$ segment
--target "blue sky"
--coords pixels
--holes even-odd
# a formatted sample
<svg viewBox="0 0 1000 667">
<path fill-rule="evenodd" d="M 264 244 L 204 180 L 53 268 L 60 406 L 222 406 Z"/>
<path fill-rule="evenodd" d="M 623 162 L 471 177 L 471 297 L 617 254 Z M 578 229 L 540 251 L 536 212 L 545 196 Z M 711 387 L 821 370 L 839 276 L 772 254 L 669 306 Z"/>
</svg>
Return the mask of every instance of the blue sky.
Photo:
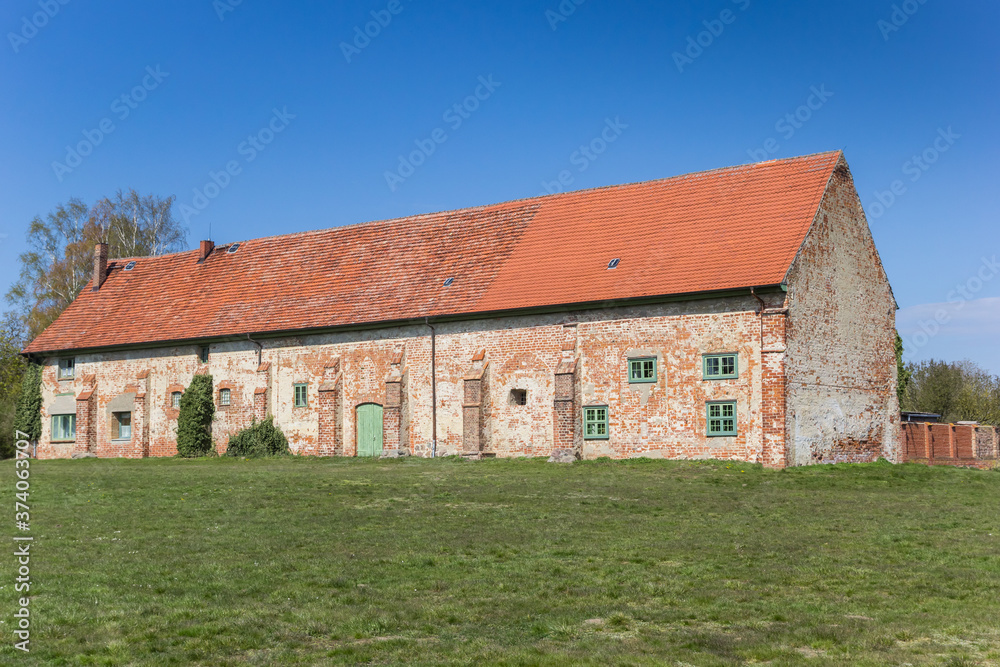
<svg viewBox="0 0 1000 667">
<path fill-rule="evenodd" d="M 209 236 L 222 242 L 508 200 L 538 194 L 568 170 L 572 189 L 651 179 L 776 157 L 844 148 L 898 301 L 900 326 L 913 358 L 975 359 L 1000 374 L 1000 268 L 994 268 L 999 191 L 997 99 L 1000 4 L 983 0 L 844 0 L 838 3 L 744 0 L 679 3 L 595 0 L 512 1 L 481 3 L 368 0 L 350 3 L 178 0 L 151 2 L 60 0 L 7 0 L 0 9 L 4 41 L 0 48 L 0 151 L 0 290 L 14 282 L 29 220 L 74 196 L 91 202 L 122 187 L 178 197 L 178 216 L 189 221 L 189 245 Z M 600 155 L 578 153 L 611 123 L 615 139 Z M 66 154 L 81 142 L 95 144 L 85 157 Z M 421 147 L 428 153 L 407 164 L 399 161 Z"/>
</svg>

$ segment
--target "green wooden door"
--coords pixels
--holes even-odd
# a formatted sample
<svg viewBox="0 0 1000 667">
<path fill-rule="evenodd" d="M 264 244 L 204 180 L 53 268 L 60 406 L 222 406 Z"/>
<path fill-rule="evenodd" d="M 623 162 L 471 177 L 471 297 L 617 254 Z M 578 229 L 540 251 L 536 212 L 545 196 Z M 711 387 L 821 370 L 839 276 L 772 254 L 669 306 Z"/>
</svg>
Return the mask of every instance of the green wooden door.
<svg viewBox="0 0 1000 667">
<path fill-rule="evenodd" d="M 357 407 L 357 456 L 379 457 L 383 451 L 383 407 L 376 404 L 364 404 Z"/>
</svg>

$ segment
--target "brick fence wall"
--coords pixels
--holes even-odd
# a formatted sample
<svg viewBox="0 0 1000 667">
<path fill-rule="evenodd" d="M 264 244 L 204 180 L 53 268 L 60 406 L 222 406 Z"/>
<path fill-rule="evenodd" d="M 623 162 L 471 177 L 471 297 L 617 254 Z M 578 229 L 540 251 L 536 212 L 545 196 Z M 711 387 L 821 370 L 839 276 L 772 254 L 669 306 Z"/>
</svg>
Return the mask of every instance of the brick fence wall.
<svg viewBox="0 0 1000 667">
<path fill-rule="evenodd" d="M 1000 456 L 998 449 L 998 430 L 993 426 L 920 423 L 902 423 L 904 443 L 903 461 L 923 462 L 933 465 L 951 465 L 968 467 L 987 468 L 995 467 Z"/>
</svg>

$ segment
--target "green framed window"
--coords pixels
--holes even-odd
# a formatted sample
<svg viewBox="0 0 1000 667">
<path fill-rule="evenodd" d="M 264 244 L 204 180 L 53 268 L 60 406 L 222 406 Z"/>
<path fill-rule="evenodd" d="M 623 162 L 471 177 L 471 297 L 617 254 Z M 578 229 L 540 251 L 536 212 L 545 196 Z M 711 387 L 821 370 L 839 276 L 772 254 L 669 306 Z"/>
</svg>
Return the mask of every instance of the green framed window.
<svg viewBox="0 0 1000 667">
<path fill-rule="evenodd" d="M 730 379 L 738 377 L 738 355 L 734 353 L 729 353 L 725 354 L 716 354 L 704 355 L 704 370 L 703 375 L 704 379 Z"/>
<path fill-rule="evenodd" d="M 52 429 L 51 440 L 75 440 L 75 428 L 76 414 L 65 414 L 63 415 L 53 415 L 51 423 Z"/>
<path fill-rule="evenodd" d="M 115 433 L 114 439 L 123 440 L 131 439 L 132 435 L 132 416 L 131 412 L 117 412 L 113 414 Z"/>
<path fill-rule="evenodd" d="M 199 359 L 201 363 L 208 363 L 209 359 L 209 353 L 210 351 L 208 346 L 201 346 L 198 351 Z"/>
<path fill-rule="evenodd" d="M 608 408 L 604 406 L 584 407 L 584 439 L 609 439 L 608 418 Z"/>
<path fill-rule="evenodd" d="M 221 406 L 231 406 L 231 390 L 228 388 L 221 388 L 219 394 L 219 402 Z"/>
<path fill-rule="evenodd" d="M 59 359 L 58 368 L 58 379 L 62 380 L 65 379 L 73 379 L 75 376 L 75 358 L 64 358 Z"/>
<path fill-rule="evenodd" d="M 304 383 L 296 383 L 294 386 L 294 407 L 299 408 L 303 408 L 308 407 L 307 389 L 308 385 Z"/>
<path fill-rule="evenodd" d="M 171 408 L 179 410 L 181 405 L 182 392 L 177 391 L 171 394 Z"/>
<path fill-rule="evenodd" d="M 657 380 L 657 361 L 655 357 L 647 357 L 643 358 L 628 359 L 629 374 L 628 379 L 629 383 L 655 383 Z"/>
<path fill-rule="evenodd" d="M 737 436 L 737 410 L 735 401 L 726 401 L 724 402 L 711 402 L 707 404 L 707 435 L 711 437 L 720 436 Z"/>
</svg>

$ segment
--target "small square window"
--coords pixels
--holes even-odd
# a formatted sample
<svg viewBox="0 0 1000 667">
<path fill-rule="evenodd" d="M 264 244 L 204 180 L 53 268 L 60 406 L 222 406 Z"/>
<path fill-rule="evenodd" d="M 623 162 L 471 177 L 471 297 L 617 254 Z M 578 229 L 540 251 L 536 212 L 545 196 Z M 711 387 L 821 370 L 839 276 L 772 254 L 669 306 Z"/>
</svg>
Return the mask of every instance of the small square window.
<svg viewBox="0 0 1000 667">
<path fill-rule="evenodd" d="M 606 407 L 588 407 L 584 408 L 584 435 L 585 439 L 608 439 L 608 408 Z"/>
<path fill-rule="evenodd" d="M 63 415 L 53 415 L 51 424 L 52 428 L 51 438 L 53 441 L 64 440 L 75 440 L 75 423 L 76 417 L 73 413 Z"/>
<path fill-rule="evenodd" d="M 219 398 L 219 402 L 221 406 L 230 406 L 231 402 L 231 390 L 228 388 L 220 389 Z"/>
<path fill-rule="evenodd" d="M 527 401 L 527 391 L 523 389 L 511 389 L 510 400 L 512 405 L 522 406 L 526 405 Z"/>
<path fill-rule="evenodd" d="M 181 405 L 182 392 L 173 392 L 171 395 L 171 408 L 179 410 Z"/>
<path fill-rule="evenodd" d="M 201 346 L 198 351 L 199 359 L 201 363 L 208 363 L 209 359 L 209 346 Z"/>
<path fill-rule="evenodd" d="M 655 383 L 657 379 L 656 357 L 628 359 L 629 373 L 628 383 Z"/>
<path fill-rule="evenodd" d="M 307 389 L 309 385 L 302 383 L 294 384 L 294 407 L 299 408 L 303 408 L 308 407 Z"/>
<path fill-rule="evenodd" d="M 115 439 L 129 439 L 132 437 L 131 412 L 118 412 L 113 414 L 115 430 Z"/>
<path fill-rule="evenodd" d="M 732 379 L 738 377 L 738 354 L 713 354 L 704 356 L 704 379 Z"/>
<path fill-rule="evenodd" d="M 59 360 L 58 375 L 58 379 L 62 380 L 65 379 L 73 379 L 75 376 L 75 358 L 64 358 Z"/>
<path fill-rule="evenodd" d="M 707 425 L 708 436 L 712 437 L 719 436 L 737 436 L 737 428 L 736 401 L 730 401 L 728 402 L 715 402 L 707 404 Z"/>
</svg>

